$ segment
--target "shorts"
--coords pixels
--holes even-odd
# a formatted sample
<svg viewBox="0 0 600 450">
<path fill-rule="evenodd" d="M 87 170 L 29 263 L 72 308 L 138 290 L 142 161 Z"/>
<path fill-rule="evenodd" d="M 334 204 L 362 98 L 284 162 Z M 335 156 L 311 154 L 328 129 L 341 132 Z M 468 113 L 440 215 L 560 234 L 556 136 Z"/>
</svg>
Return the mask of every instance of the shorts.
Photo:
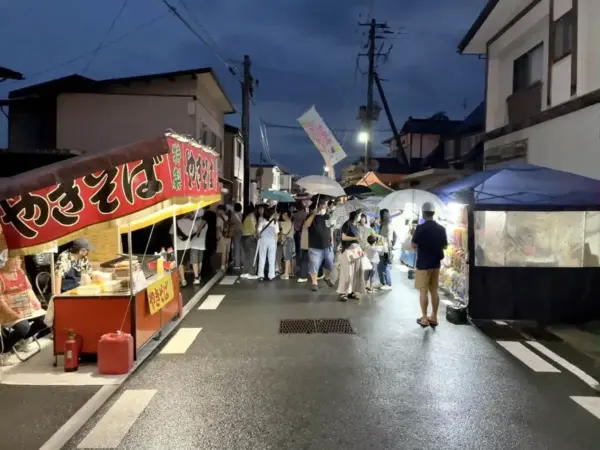
<svg viewBox="0 0 600 450">
<path fill-rule="evenodd" d="M 178 266 L 192 264 L 198 264 L 202 263 L 203 255 L 204 250 L 192 249 L 188 249 L 184 251 L 182 250 L 177 250 L 177 262 Z"/>
<path fill-rule="evenodd" d="M 230 250 L 231 246 L 231 238 L 227 238 L 223 237 L 219 240 L 218 239 L 217 248 L 217 253 L 226 254 L 228 254 Z"/>
<path fill-rule="evenodd" d="M 438 288 L 439 279 L 439 275 L 440 269 L 428 269 L 424 270 L 416 270 L 415 279 L 415 288 L 421 291 L 436 291 Z"/>
<path fill-rule="evenodd" d="M 319 270 L 322 264 L 324 270 L 332 271 L 334 264 L 334 260 L 333 251 L 332 247 L 325 249 L 321 249 L 309 248 L 308 252 L 309 258 L 309 274 L 318 274 Z"/>
<path fill-rule="evenodd" d="M 375 269 L 370 269 L 372 270 L 365 270 L 364 272 L 365 282 L 373 282 L 375 277 L 376 271 Z M 373 266 L 376 266 L 377 263 L 373 263 L 372 261 Z"/>
</svg>

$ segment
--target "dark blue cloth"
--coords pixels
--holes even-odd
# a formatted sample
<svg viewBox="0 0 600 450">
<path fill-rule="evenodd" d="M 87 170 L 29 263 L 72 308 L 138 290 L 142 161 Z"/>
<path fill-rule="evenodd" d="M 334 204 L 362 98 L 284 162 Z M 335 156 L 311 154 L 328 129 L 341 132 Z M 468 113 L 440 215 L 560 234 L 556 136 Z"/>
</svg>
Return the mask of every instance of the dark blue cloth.
<svg viewBox="0 0 600 450">
<path fill-rule="evenodd" d="M 600 201 L 600 180 L 592 179 L 571 173 L 523 163 L 515 163 L 498 168 L 476 173 L 442 187 L 434 191 L 445 203 L 456 201 L 463 203 L 473 201 L 478 205 L 493 205 L 497 207 L 505 205 L 541 205 L 559 207 L 588 206 L 597 205 Z M 467 198 L 470 191 L 473 196 L 472 201 Z"/>
<path fill-rule="evenodd" d="M 445 227 L 432 220 L 425 221 L 425 223 L 418 225 L 412 239 L 412 243 L 417 245 L 417 255 L 416 268 L 420 270 L 439 269 L 444 255 L 443 251 L 447 245 L 447 237 Z"/>
</svg>

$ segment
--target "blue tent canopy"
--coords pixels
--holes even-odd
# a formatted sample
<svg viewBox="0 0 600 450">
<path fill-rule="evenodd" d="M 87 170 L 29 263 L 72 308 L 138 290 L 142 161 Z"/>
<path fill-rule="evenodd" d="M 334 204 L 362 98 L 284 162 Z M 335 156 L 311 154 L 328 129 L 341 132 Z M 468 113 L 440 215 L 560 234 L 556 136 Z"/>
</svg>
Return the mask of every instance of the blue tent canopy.
<svg viewBox="0 0 600 450">
<path fill-rule="evenodd" d="M 578 207 L 589 206 L 600 206 L 600 181 L 566 172 L 551 169 L 524 163 L 516 163 L 499 168 L 477 173 L 444 186 L 434 191 L 444 202 L 459 201 L 465 199 L 466 194 L 473 193 L 473 199 L 476 205 L 514 206 Z"/>
</svg>

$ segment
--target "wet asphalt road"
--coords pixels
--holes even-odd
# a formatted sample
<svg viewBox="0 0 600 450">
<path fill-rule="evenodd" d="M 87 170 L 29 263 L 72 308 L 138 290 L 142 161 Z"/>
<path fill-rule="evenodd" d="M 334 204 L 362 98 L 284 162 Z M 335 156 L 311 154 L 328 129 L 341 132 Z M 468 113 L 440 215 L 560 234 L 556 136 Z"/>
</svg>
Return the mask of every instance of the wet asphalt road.
<svg viewBox="0 0 600 450">
<path fill-rule="evenodd" d="M 565 370 L 555 373 L 535 372 L 474 327 L 450 325 L 441 318 L 439 328 L 423 330 L 414 323 L 418 314 L 417 295 L 402 273 L 396 272 L 394 290 L 345 304 L 337 302 L 333 291 L 324 287 L 317 293 L 310 292 L 307 285 L 299 285 L 293 280 L 260 284 L 255 281 L 241 281 L 231 286 L 218 285 L 209 294 L 226 295 L 215 309 L 191 311 L 180 328 L 203 328 L 182 354 L 157 354 L 137 372 L 64 448 L 73 450 L 95 433 L 97 449 L 103 443 L 119 450 L 212 449 L 404 449 L 408 450 L 463 449 L 591 450 L 600 448 L 600 420 L 572 400 L 570 396 L 594 397 L 594 390 Z M 356 331 L 356 335 L 279 335 L 280 319 L 348 318 Z M 130 420 L 134 424 L 129 428 L 123 424 Z"/>
</svg>

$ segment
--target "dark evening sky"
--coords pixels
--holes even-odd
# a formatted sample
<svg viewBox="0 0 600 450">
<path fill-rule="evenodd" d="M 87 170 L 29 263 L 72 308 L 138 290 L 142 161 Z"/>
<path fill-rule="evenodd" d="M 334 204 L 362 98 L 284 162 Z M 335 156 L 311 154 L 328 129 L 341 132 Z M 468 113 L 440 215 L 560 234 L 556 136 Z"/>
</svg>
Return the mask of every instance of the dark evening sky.
<svg viewBox="0 0 600 450">
<path fill-rule="evenodd" d="M 260 82 L 252 112 L 251 157 L 256 162 L 261 148 L 258 120 L 292 127 L 297 126 L 296 118 L 314 104 L 330 127 L 336 129 L 356 129 L 357 106 L 366 102 L 366 77 L 359 73 L 355 79 L 355 62 L 362 36 L 356 25 L 360 13 L 364 19 L 370 13 L 379 20 L 387 20 L 392 29 L 404 29 L 388 43 L 395 45 L 388 61 L 380 66 L 379 72 L 386 81 L 384 87 L 398 126 L 410 115 L 418 117 L 445 110 L 451 118 L 462 118 L 483 99 L 484 77 L 483 62 L 469 56 L 458 56 L 456 45 L 485 4 L 485 0 L 265 0 L 170 0 L 172 4 L 217 51 L 219 57 L 171 15 L 161 0 L 129 0 L 109 36 L 84 74 L 92 78 L 118 77 L 210 66 L 214 67 L 237 109 L 241 108 L 239 82 L 228 72 L 223 59 L 239 67 L 244 54 L 252 55 L 254 75 Z M 27 81 L 0 83 L 0 99 L 12 89 L 83 71 L 122 5 L 124 0 L 105 0 L 101 2 L 74 0 L 41 1 L 37 0 L 0 0 L 0 64 L 25 74 Z M 302 130 L 267 127 L 271 157 L 293 172 L 303 175 L 321 172 L 322 160 Z M 352 160 L 361 153 L 354 134 L 341 132 L 337 134 Z M 6 120 L 0 115 L 0 147 L 6 146 Z M 385 155 L 385 149 L 378 143 L 392 133 L 382 132 L 375 136 L 377 154 Z M 383 113 L 376 129 L 389 130 Z M 226 119 L 233 125 L 239 126 L 239 115 Z M 367 61 L 363 58 L 360 69 L 365 70 Z"/>
</svg>

